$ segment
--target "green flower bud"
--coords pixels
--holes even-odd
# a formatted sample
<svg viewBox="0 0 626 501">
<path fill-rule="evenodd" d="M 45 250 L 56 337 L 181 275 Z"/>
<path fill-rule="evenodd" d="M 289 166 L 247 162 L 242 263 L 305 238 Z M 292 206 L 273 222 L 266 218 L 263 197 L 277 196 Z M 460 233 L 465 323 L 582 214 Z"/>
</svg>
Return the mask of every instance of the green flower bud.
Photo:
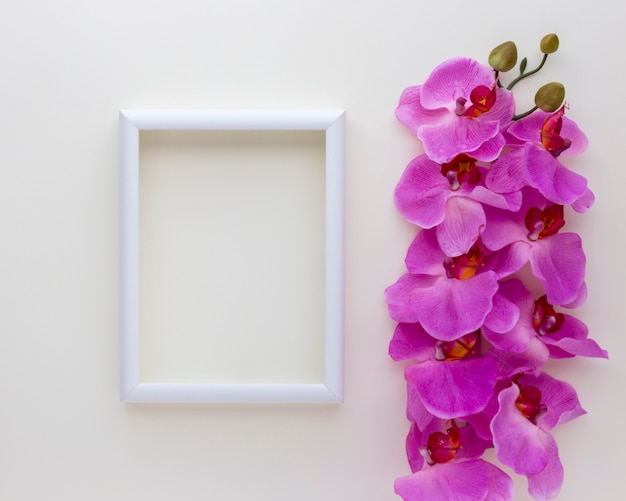
<svg viewBox="0 0 626 501">
<path fill-rule="evenodd" d="M 538 108 L 546 112 L 553 112 L 559 109 L 565 98 L 565 89 L 562 83 L 552 82 L 542 86 L 535 94 L 535 103 Z"/>
<path fill-rule="evenodd" d="M 557 51 L 559 46 L 559 40 L 556 34 L 552 33 L 547 35 L 543 37 L 540 43 L 540 48 L 541 52 L 545 54 L 549 54 L 553 53 Z"/>
<path fill-rule="evenodd" d="M 510 41 L 507 41 L 494 48 L 491 52 L 488 59 L 490 66 L 497 71 L 502 72 L 508 71 L 516 65 L 517 59 L 517 48 L 514 42 Z"/>
</svg>

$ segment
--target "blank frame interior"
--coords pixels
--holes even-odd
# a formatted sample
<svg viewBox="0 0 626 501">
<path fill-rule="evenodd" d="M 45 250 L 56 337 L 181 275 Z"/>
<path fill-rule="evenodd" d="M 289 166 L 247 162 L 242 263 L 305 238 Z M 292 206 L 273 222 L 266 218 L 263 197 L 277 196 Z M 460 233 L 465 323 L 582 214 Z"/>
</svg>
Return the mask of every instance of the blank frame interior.
<svg viewBox="0 0 626 501">
<path fill-rule="evenodd" d="M 120 303 L 120 400 L 127 402 L 301 403 L 334 403 L 343 401 L 344 188 L 345 114 L 343 110 L 299 111 L 120 110 Z M 274 277 L 294 292 L 282 291 L 285 304 L 297 296 L 296 262 L 299 256 L 280 255 L 283 250 L 276 240 L 298 245 L 285 245 L 287 252 L 298 253 L 298 246 L 319 246 L 321 257 L 308 265 L 319 271 L 319 279 L 308 267 L 303 286 L 320 290 L 318 314 L 323 318 L 303 318 L 307 329 L 320 329 L 319 339 L 290 337 L 270 339 L 272 328 L 267 319 L 276 317 L 276 325 L 282 329 L 280 314 L 291 324 L 295 319 L 280 313 L 277 294 L 263 294 L 263 284 Z M 262 346 L 264 331 L 268 338 L 265 361 L 272 370 L 258 381 L 228 374 L 232 361 L 215 359 L 209 382 L 193 379 L 193 363 L 202 364 L 203 349 L 215 342 L 249 345 L 255 350 Z M 251 325 L 244 306 L 228 337 L 218 322 L 220 304 L 237 294 L 237 288 L 254 295 L 254 307 L 247 312 L 263 321 L 246 344 Z M 176 355 L 175 343 L 198 343 L 184 348 L 194 356 L 179 365 L 189 370 L 174 375 L 166 369 L 158 376 L 158 358 L 142 365 L 141 361 L 152 342 L 151 334 Z M 322 144 L 322 173 L 317 173 L 309 166 L 302 181 L 311 185 L 303 192 L 289 169 L 289 154 L 299 154 L 317 141 Z M 315 367 L 283 379 L 271 343 L 294 353 L 293 367 L 307 366 L 306 352 L 321 353 L 316 377 Z M 293 213 L 292 219 L 302 216 L 304 225 L 321 217 L 318 233 L 293 235 L 295 223 L 287 217 L 285 226 L 267 224 L 276 207 L 264 211 L 263 200 L 277 200 L 279 214 Z M 263 168 L 243 171 L 220 164 L 220 152 L 227 151 L 231 150 L 263 158 L 263 147 L 277 153 L 258 163 Z M 178 320 L 163 322 L 159 314 L 171 305 L 174 312 L 194 308 L 208 320 L 198 335 L 188 326 L 197 324 L 183 316 Z M 158 266 L 151 267 L 159 273 L 144 272 L 158 258 L 170 263 L 164 270 L 182 276 L 188 300 L 177 298 Z M 241 274 L 232 267 L 233 259 L 262 264 L 246 243 L 248 234 L 252 245 L 268 258 L 269 270 Z M 221 290 L 212 290 L 213 274 L 228 274 L 212 261 L 231 251 L 241 255 L 221 257 L 230 262 L 234 281 L 248 281 L 248 285 L 232 285 L 222 277 Z M 204 150 L 209 169 L 195 167 L 186 160 L 187 148 Z M 148 157 L 139 145 L 153 144 L 151 169 L 144 169 L 139 152 Z M 228 210 L 229 194 L 248 203 L 249 207 Z M 234 171 L 250 176 L 249 182 L 239 186 Z M 309 195 L 323 198 L 316 207 L 307 208 Z M 168 162 L 160 157 L 162 152 L 181 156 Z M 242 298 L 232 297 L 234 313 Z M 304 165 L 308 161 L 304 157 L 293 164 Z M 294 194 L 283 187 L 292 183 Z M 177 148 L 160 148 L 170 142 Z M 250 229 L 256 218 L 256 232 Z M 145 275 L 153 280 L 146 286 Z M 169 359 L 161 357 L 163 367 Z M 150 209 L 150 219 L 143 214 Z M 152 252 L 153 247 L 166 252 Z M 174 213 L 179 219 L 171 222 Z"/>
</svg>

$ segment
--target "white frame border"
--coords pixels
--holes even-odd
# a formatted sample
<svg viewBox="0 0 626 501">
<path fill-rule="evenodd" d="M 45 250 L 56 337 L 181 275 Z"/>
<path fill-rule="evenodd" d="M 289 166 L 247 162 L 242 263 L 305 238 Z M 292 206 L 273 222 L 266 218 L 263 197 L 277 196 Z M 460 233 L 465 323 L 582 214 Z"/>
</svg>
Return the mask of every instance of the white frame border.
<svg viewBox="0 0 626 501">
<path fill-rule="evenodd" d="M 123 109 L 119 115 L 120 139 L 120 398 L 122 402 L 195 403 L 343 403 L 344 381 L 344 274 L 345 110 L 290 110 L 286 111 L 242 110 L 141 110 Z M 324 384 L 213 384 L 141 383 L 139 376 L 139 134 L 140 130 L 324 130 L 326 151 L 325 202 L 326 213 L 325 228 L 325 319 Z"/>
</svg>

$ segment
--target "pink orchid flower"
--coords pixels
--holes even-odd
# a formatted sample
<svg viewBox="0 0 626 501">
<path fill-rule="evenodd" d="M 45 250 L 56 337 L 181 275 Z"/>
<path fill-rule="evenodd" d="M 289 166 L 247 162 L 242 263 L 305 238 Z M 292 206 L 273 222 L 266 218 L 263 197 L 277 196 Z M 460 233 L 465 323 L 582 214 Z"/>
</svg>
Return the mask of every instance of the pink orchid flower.
<svg viewBox="0 0 626 501">
<path fill-rule="evenodd" d="M 502 463 L 512 468 L 516 473 L 527 476 L 529 484 L 529 492 L 537 501 L 543 501 L 557 496 L 563 481 L 563 470 L 558 454 L 557 444 L 549 432 L 559 424 L 569 421 L 585 413 L 584 409 L 580 406 L 576 393 L 572 386 L 542 373 L 538 376 L 524 375 L 514 379 L 512 384 L 498 394 L 499 409 L 493 418 L 491 426 L 496 455 Z"/>
<path fill-rule="evenodd" d="M 453 421 L 434 420 L 428 428 L 422 431 L 413 423 L 407 439 L 407 453 L 413 474 L 396 479 L 394 491 L 406 501 L 447 501 L 451 500 L 464 501 L 507 501 L 513 499 L 514 491 L 511 478 L 494 465 L 478 458 L 491 443 L 478 437 L 471 425 L 459 426 Z"/>
<path fill-rule="evenodd" d="M 410 364 L 405 367 L 405 376 L 410 390 L 412 385 L 421 401 L 419 409 L 414 410 L 410 407 L 417 402 L 413 400 L 407 403 L 407 416 L 419 414 L 422 406 L 431 414 L 439 418 L 448 419 L 457 418 L 481 412 L 492 397 L 497 374 L 495 361 L 491 358 L 481 356 L 480 332 L 476 331 L 453 341 L 439 341 L 429 336 L 419 324 L 409 324 L 399 323 L 396 329 L 388 351 L 394 360 L 416 360 L 416 364 Z"/>
<path fill-rule="evenodd" d="M 497 252 L 486 255 L 480 241 L 477 241 L 467 254 L 453 258 L 446 256 L 439 246 L 434 229 L 420 231 L 408 249 L 406 260 L 407 273 L 385 291 L 385 295 L 389 308 L 390 317 L 399 322 L 412 323 L 419 322 L 430 335 L 442 341 L 451 341 L 480 328 L 487 315 L 492 309 L 492 299 L 498 289 L 498 281 L 520 269 L 527 260 L 527 255 L 516 249 L 518 242 Z"/>
<path fill-rule="evenodd" d="M 520 353 L 526 350 L 531 339 L 536 337 L 546 345 L 550 358 L 568 358 L 577 356 L 608 358 L 608 353 L 599 347 L 597 343 L 588 337 L 588 329 L 582 321 L 570 315 L 556 311 L 553 305 L 549 304 L 545 295 L 535 301 L 531 292 L 527 290 L 523 283 L 516 278 L 501 283 L 499 290 L 494 297 L 494 308 L 486 318 L 481 331 L 485 339 L 491 343 L 498 350 Z M 515 321 L 511 326 L 511 319 Z"/>
<path fill-rule="evenodd" d="M 515 213 L 485 206 L 487 223 L 480 237 L 487 248 L 494 251 L 516 242 L 520 244 L 515 249 L 520 260 L 529 259 L 533 273 L 540 281 L 546 293 L 549 303 L 557 305 L 579 305 L 586 292 L 584 281 L 586 259 L 583 251 L 581 237 L 575 233 L 558 233 L 565 223 L 562 206 L 553 205 L 534 189 L 524 187 L 522 208 Z"/>
<path fill-rule="evenodd" d="M 425 155 L 421 155 L 412 160 L 405 170 L 395 190 L 395 202 L 400 213 L 410 222 L 425 228 L 436 227 L 437 239 L 442 250 L 447 256 L 458 256 L 469 251 L 485 223 L 483 204 L 517 212 L 521 204 L 521 192 L 504 195 L 494 193 L 486 188 L 481 180 L 485 178 L 486 169 L 477 166 L 475 160 L 467 155 L 461 154 L 448 163 L 441 165 L 431 160 Z"/>
<path fill-rule="evenodd" d="M 533 302 L 532 325 L 540 340 L 547 346 L 551 358 L 570 358 L 576 356 L 582 356 L 608 359 L 608 352 L 600 347 L 596 342 L 588 337 L 588 328 L 582 321 L 570 315 L 556 311 L 553 306 L 547 302 L 547 298 L 545 295 Z"/>
<path fill-rule="evenodd" d="M 586 136 L 573 121 L 564 116 L 564 106 L 553 114 L 541 111 L 536 111 L 530 115 L 515 122 L 506 131 L 513 138 L 511 142 L 513 148 L 494 162 L 486 178 L 487 187 L 497 193 L 509 193 L 517 191 L 528 185 L 538 190 L 551 202 L 562 205 L 572 204 L 573 208 L 579 212 L 583 212 L 589 209 L 593 202 L 593 195 L 587 187 L 587 180 L 582 176 L 567 169 L 558 158 L 561 154 L 565 156 L 581 153 L 586 149 L 588 142 Z"/>
<path fill-rule="evenodd" d="M 508 91 L 497 87 L 493 70 L 472 59 L 459 57 L 447 60 L 435 68 L 424 84 L 408 88 L 402 93 L 399 105 L 396 110 L 396 116 L 401 123 L 416 134 L 423 144 L 426 154 L 433 160 L 439 163 L 449 162 L 460 153 L 465 153 L 481 161 L 494 161 L 506 143 L 501 131 L 511 120 L 514 114 L 514 106 L 513 95 Z"/>
</svg>

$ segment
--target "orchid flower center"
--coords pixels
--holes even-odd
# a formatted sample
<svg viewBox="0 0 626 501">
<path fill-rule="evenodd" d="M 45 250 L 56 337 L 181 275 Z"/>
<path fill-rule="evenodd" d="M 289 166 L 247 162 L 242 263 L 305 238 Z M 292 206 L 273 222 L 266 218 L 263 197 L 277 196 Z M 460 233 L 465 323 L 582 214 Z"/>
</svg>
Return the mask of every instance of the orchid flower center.
<svg viewBox="0 0 626 501">
<path fill-rule="evenodd" d="M 562 118 L 565 112 L 565 104 L 560 109 L 546 119 L 543 124 L 540 132 L 541 142 L 544 147 L 555 157 L 559 156 L 560 154 L 571 146 L 571 140 L 567 138 L 562 138 L 560 135 L 562 124 Z"/>
<path fill-rule="evenodd" d="M 453 420 L 450 427 L 447 429 L 447 433 L 439 432 L 432 433 L 428 436 L 427 443 L 427 452 L 426 459 L 429 464 L 442 463 L 446 463 L 452 461 L 461 445 L 460 440 L 460 433 L 458 427 Z"/>
<path fill-rule="evenodd" d="M 533 207 L 526 213 L 525 224 L 529 232 L 527 236 L 529 240 L 534 241 L 556 234 L 565 223 L 563 215 L 563 206 L 555 204 L 543 210 Z"/>
<path fill-rule="evenodd" d="M 482 266 L 484 258 L 482 245 L 479 239 L 470 249 L 467 253 L 460 256 L 445 259 L 443 263 L 448 278 L 455 278 L 461 280 L 465 280 L 474 276 L 480 266 Z"/>
<path fill-rule="evenodd" d="M 467 99 L 463 97 L 460 97 L 456 99 L 455 104 L 455 114 L 458 116 L 463 116 L 465 113 L 465 105 L 467 101 Z"/>
<path fill-rule="evenodd" d="M 465 109 L 466 99 L 462 97 L 457 98 L 455 112 L 457 116 L 463 116 L 469 118 L 475 118 L 486 112 L 490 111 L 494 105 L 496 100 L 496 85 L 494 84 L 492 88 L 481 85 L 473 89 L 470 94 L 470 99 L 472 104 L 469 108 Z"/>
<path fill-rule="evenodd" d="M 520 393 L 515 403 L 516 407 L 525 417 L 534 423 L 539 414 L 545 412 L 546 408 L 541 402 L 542 397 L 541 392 L 536 386 L 520 386 Z"/>
<path fill-rule="evenodd" d="M 448 163 L 444 163 L 441 170 L 442 174 L 447 178 L 452 191 L 457 191 L 460 187 L 461 183 L 465 180 L 470 184 L 476 184 L 480 181 L 481 177 L 480 171 L 476 165 L 476 160 L 465 154 L 459 154 Z"/>
<path fill-rule="evenodd" d="M 517 408 L 521 414 L 535 424 L 536 424 L 536 419 L 547 411 L 546 405 L 541 403 L 542 397 L 541 391 L 537 387 L 530 385 L 523 385 L 519 380 L 524 374 L 519 374 L 514 377 L 512 382 L 519 387 L 519 395 L 515 402 Z"/>
<path fill-rule="evenodd" d="M 452 341 L 439 341 L 436 345 L 436 352 L 435 356 L 436 360 L 444 361 L 459 360 L 465 358 L 467 355 L 474 354 L 480 349 L 480 330 L 477 330 Z"/>
<path fill-rule="evenodd" d="M 553 305 L 548 303 L 546 295 L 544 295 L 537 300 L 536 299 L 533 315 L 533 325 L 535 329 L 540 336 L 550 333 L 557 332 L 563 324 L 564 320 L 564 315 L 555 311 Z"/>
</svg>

